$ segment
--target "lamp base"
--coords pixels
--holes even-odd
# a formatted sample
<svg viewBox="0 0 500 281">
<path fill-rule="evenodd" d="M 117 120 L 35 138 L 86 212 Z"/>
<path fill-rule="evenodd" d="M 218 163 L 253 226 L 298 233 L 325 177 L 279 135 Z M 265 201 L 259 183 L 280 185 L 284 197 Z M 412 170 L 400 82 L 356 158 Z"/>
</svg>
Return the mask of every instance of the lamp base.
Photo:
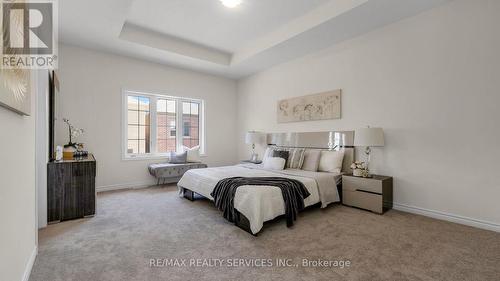
<svg viewBox="0 0 500 281">
<path fill-rule="evenodd" d="M 368 145 L 365 149 L 365 153 L 367 158 L 366 163 L 366 174 L 365 172 L 366 176 L 364 177 L 371 177 L 370 172 L 370 166 L 369 168 L 371 157 L 370 158 L 371 150 L 371 149 Z"/>
<path fill-rule="evenodd" d="M 254 152 L 251 154 L 250 160 L 253 162 L 257 162 L 258 158 L 258 154 Z"/>
</svg>

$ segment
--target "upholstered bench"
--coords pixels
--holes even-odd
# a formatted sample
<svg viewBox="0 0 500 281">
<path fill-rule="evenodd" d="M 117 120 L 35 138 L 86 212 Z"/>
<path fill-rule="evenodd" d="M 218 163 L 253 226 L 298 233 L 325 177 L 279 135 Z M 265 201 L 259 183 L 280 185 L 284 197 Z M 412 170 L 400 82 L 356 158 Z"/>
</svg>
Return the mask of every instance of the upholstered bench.
<svg viewBox="0 0 500 281">
<path fill-rule="evenodd" d="M 149 173 L 157 179 L 157 184 L 173 183 L 175 183 L 179 181 L 186 171 L 191 170 L 189 169 L 207 168 L 207 165 L 203 163 L 189 163 L 179 164 L 163 163 L 158 164 L 150 164 L 148 167 Z"/>
</svg>

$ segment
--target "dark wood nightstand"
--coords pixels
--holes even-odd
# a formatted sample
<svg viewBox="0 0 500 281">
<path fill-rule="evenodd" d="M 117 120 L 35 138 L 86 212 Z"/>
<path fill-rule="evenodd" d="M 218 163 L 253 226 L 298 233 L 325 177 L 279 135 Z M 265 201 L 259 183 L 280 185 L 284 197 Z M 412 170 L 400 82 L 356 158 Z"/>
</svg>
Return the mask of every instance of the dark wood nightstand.
<svg viewBox="0 0 500 281">
<path fill-rule="evenodd" d="M 244 163 L 259 164 L 260 164 L 263 162 L 260 160 L 255 161 L 249 160 L 243 160 L 240 162 Z"/>
<path fill-rule="evenodd" d="M 392 208 L 393 203 L 393 178 L 387 176 L 373 175 L 370 178 L 356 177 L 352 175 L 342 175 L 342 204 L 363 209 L 369 210 L 376 213 L 382 214 L 386 211 Z"/>
</svg>

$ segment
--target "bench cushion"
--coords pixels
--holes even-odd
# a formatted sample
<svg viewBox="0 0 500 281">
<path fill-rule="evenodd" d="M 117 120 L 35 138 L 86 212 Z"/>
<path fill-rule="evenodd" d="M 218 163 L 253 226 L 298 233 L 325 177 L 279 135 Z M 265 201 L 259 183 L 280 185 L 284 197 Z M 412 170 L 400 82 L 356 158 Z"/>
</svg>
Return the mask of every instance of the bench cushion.
<svg viewBox="0 0 500 281">
<path fill-rule="evenodd" d="M 163 163 L 158 164 L 150 164 L 148 167 L 149 173 L 153 176 L 160 179 L 160 178 L 164 179 L 169 178 L 177 178 L 181 177 L 187 171 L 191 169 L 203 168 L 207 168 L 207 165 L 203 163 L 185 163 L 181 164 Z"/>
</svg>

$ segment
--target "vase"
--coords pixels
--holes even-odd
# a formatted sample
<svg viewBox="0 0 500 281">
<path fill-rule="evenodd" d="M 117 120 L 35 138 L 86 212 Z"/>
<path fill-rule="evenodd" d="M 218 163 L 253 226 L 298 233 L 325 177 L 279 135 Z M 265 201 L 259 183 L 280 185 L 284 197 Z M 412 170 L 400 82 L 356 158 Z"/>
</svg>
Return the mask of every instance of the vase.
<svg viewBox="0 0 500 281">
<path fill-rule="evenodd" d="M 365 170 L 361 169 L 353 169 L 353 176 L 362 177 L 364 173 L 362 172 Z"/>
</svg>

